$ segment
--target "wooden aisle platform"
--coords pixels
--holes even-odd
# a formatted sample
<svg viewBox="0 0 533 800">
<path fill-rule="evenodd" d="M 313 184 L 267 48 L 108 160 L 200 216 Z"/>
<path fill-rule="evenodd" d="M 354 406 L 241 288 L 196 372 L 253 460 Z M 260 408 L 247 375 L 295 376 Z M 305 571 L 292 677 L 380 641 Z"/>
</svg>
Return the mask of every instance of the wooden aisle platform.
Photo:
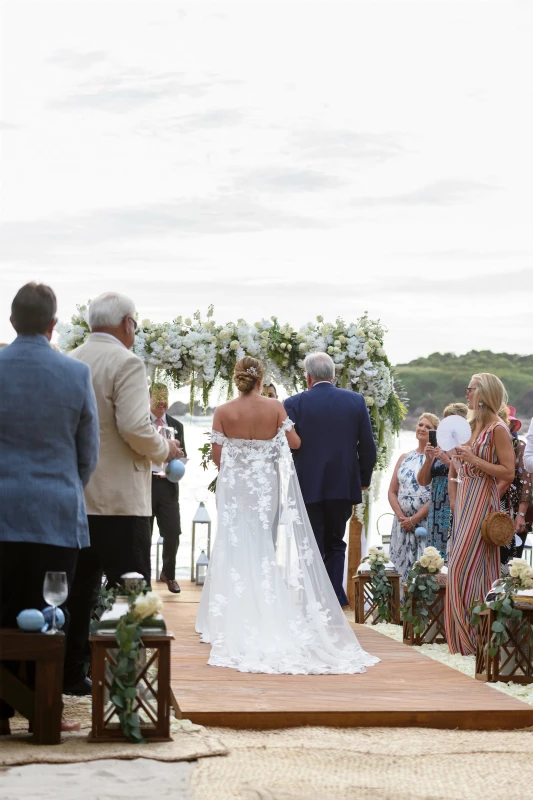
<svg viewBox="0 0 533 800">
<path fill-rule="evenodd" d="M 533 726 L 533 707 L 500 692 L 381 634 L 368 626 L 354 625 L 357 635 L 364 648 L 382 659 L 381 663 L 358 675 L 306 676 L 251 674 L 206 665 L 210 647 L 199 642 L 194 625 L 200 593 L 199 588 L 184 581 L 181 595 L 172 595 L 160 584 L 154 584 L 164 602 L 163 612 L 168 628 L 176 636 L 171 648 L 172 688 L 176 701 L 176 714 L 202 725 L 259 729 L 312 725 L 357 727 L 361 726 L 457 728 L 468 730 L 516 729 Z"/>
</svg>

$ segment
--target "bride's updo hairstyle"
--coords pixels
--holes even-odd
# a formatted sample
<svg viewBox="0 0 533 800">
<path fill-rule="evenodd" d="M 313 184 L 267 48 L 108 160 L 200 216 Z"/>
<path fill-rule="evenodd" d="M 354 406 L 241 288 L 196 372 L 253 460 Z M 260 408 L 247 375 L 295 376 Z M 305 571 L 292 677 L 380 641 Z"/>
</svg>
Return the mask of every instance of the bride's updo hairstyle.
<svg viewBox="0 0 533 800">
<path fill-rule="evenodd" d="M 259 380 L 263 385 L 264 373 L 264 368 L 262 362 L 257 359 L 246 356 L 236 363 L 234 371 L 234 381 L 239 391 L 244 394 L 251 393 Z"/>
</svg>

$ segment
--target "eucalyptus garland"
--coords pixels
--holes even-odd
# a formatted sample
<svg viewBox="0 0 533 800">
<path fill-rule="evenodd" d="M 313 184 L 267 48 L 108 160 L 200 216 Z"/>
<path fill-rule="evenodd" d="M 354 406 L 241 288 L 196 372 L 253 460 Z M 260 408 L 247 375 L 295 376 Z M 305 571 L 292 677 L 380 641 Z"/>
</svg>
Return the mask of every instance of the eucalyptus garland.
<svg viewBox="0 0 533 800">
<path fill-rule="evenodd" d="M 377 607 L 379 618 L 383 621 L 387 621 L 391 619 L 390 600 L 393 594 L 392 586 L 387 576 L 384 563 L 378 561 L 371 563 L 370 572 L 370 580 L 374 602 Z"/>
<path fill-rule="evenodd" d="M 431 568 L 422 565 L 421 561 L 416 561 L 407 576 L 407 590 L 404 595 L 404 599 L 401 610 L 402 618 L 413 626 L 413 633 L 418 634 L 423 634 L 429 622 L 429 609 L 435 601 L 439 590 L 439 585 L 436 578 L 437 571 L 432 563 Z M 443 565 L 445 560 L 440 558 Z"/>
<path fill-rule="evenodd" d="M 121 728 L 125 736 L 134 743 L 145 743 L 141 730 L 141 723 L 137 709 L 137 678 L 140 665 L 140 653 L 144 646 L 142 642 L 143 626 L 161 609 L 161 601 L 154 593 L 140 594 L 131 591 L 128 595 L 129 611 L 119 619 L 116 630 L 116 639 L 118 646 L 116 664 L 109 667 L 114 678 L 110 690 L 110 699 L 117 711 Z"/>
<path fill-rule="evenodd" d="M 491 636 L 484 649 L 491 656 L 495 656 L 498 652 L 499 648 L 504 645 L 508 637 L 506 630 L 508 621 L 513 619 L 518 620 L 522 618 L 522 611 L 515 606 L 512 593 L 517 591 L 517 581 L 510 576 L 501 582 L 496 595 L 494 599 L 487 602 L 479 601 L 474 602 L 470 610 L 471 614 L 470 624 L 475 627 L 480 623 L 480 616 L 483 611 L 490 610 L 494 612 L 495 619 L 491 627 Z"/>
</svg>

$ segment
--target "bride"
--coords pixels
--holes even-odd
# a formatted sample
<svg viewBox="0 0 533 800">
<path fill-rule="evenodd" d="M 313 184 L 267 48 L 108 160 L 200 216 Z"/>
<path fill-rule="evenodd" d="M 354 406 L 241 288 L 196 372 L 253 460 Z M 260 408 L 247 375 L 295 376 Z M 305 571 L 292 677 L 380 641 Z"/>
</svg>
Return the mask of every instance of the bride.
<svg viewBox="0 0 533 800">
<path fill-rule="evenodd" d="M 218 530 L 198 612 L 196 627 L 202 641 L 212 644 L 208 664 L 256 673 L 321 674 L 360 673 L 380 661 L 363 650 L 343 613 L 329 579 L 308 518 L 293 464 L 291 449 L 299 448 L 300 440 L 281 402 L 261 396 L 264 373 L 262 362 L 246 356 L 236 364 L 233 376 L 240 396 L 216 409 L 213 421 L 212 457 L 219 470 L 217 485 Z"/>
</svg>

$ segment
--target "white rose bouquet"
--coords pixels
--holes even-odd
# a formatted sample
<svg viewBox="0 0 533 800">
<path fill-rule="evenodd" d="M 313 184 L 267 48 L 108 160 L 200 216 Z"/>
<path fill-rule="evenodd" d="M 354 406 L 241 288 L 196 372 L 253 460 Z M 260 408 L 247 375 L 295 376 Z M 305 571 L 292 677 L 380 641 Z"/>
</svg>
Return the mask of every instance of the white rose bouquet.
<svg viewBox="0 0 533 800">
<path fill-rule="evenodd" d="M 434 547 L 426 547 L 422 556 L 419 561 L 420 565 L 430 573 L 435 573 L 440 572 L 445 563 L 438 550 Z"/>
<path fill-rule="evenodd" d="M 161 611 L 162 607 L 162 600 L 153 592 L 148 592 L 145 594 L 139 594 L 131 607 L 131 612 L 136 620 L 141 622 L 155 615 Z"/>
<path fill-rule="evenodd" d="M 527 590 L 533 588 L 533 568 L 529 565 L 525 559 L 519 558 L 513 558 L 509 564 L 509 575 L 513 578 L 517 579 L 515 583 L 515 588 L 518 589 Z"/>
</svg>

